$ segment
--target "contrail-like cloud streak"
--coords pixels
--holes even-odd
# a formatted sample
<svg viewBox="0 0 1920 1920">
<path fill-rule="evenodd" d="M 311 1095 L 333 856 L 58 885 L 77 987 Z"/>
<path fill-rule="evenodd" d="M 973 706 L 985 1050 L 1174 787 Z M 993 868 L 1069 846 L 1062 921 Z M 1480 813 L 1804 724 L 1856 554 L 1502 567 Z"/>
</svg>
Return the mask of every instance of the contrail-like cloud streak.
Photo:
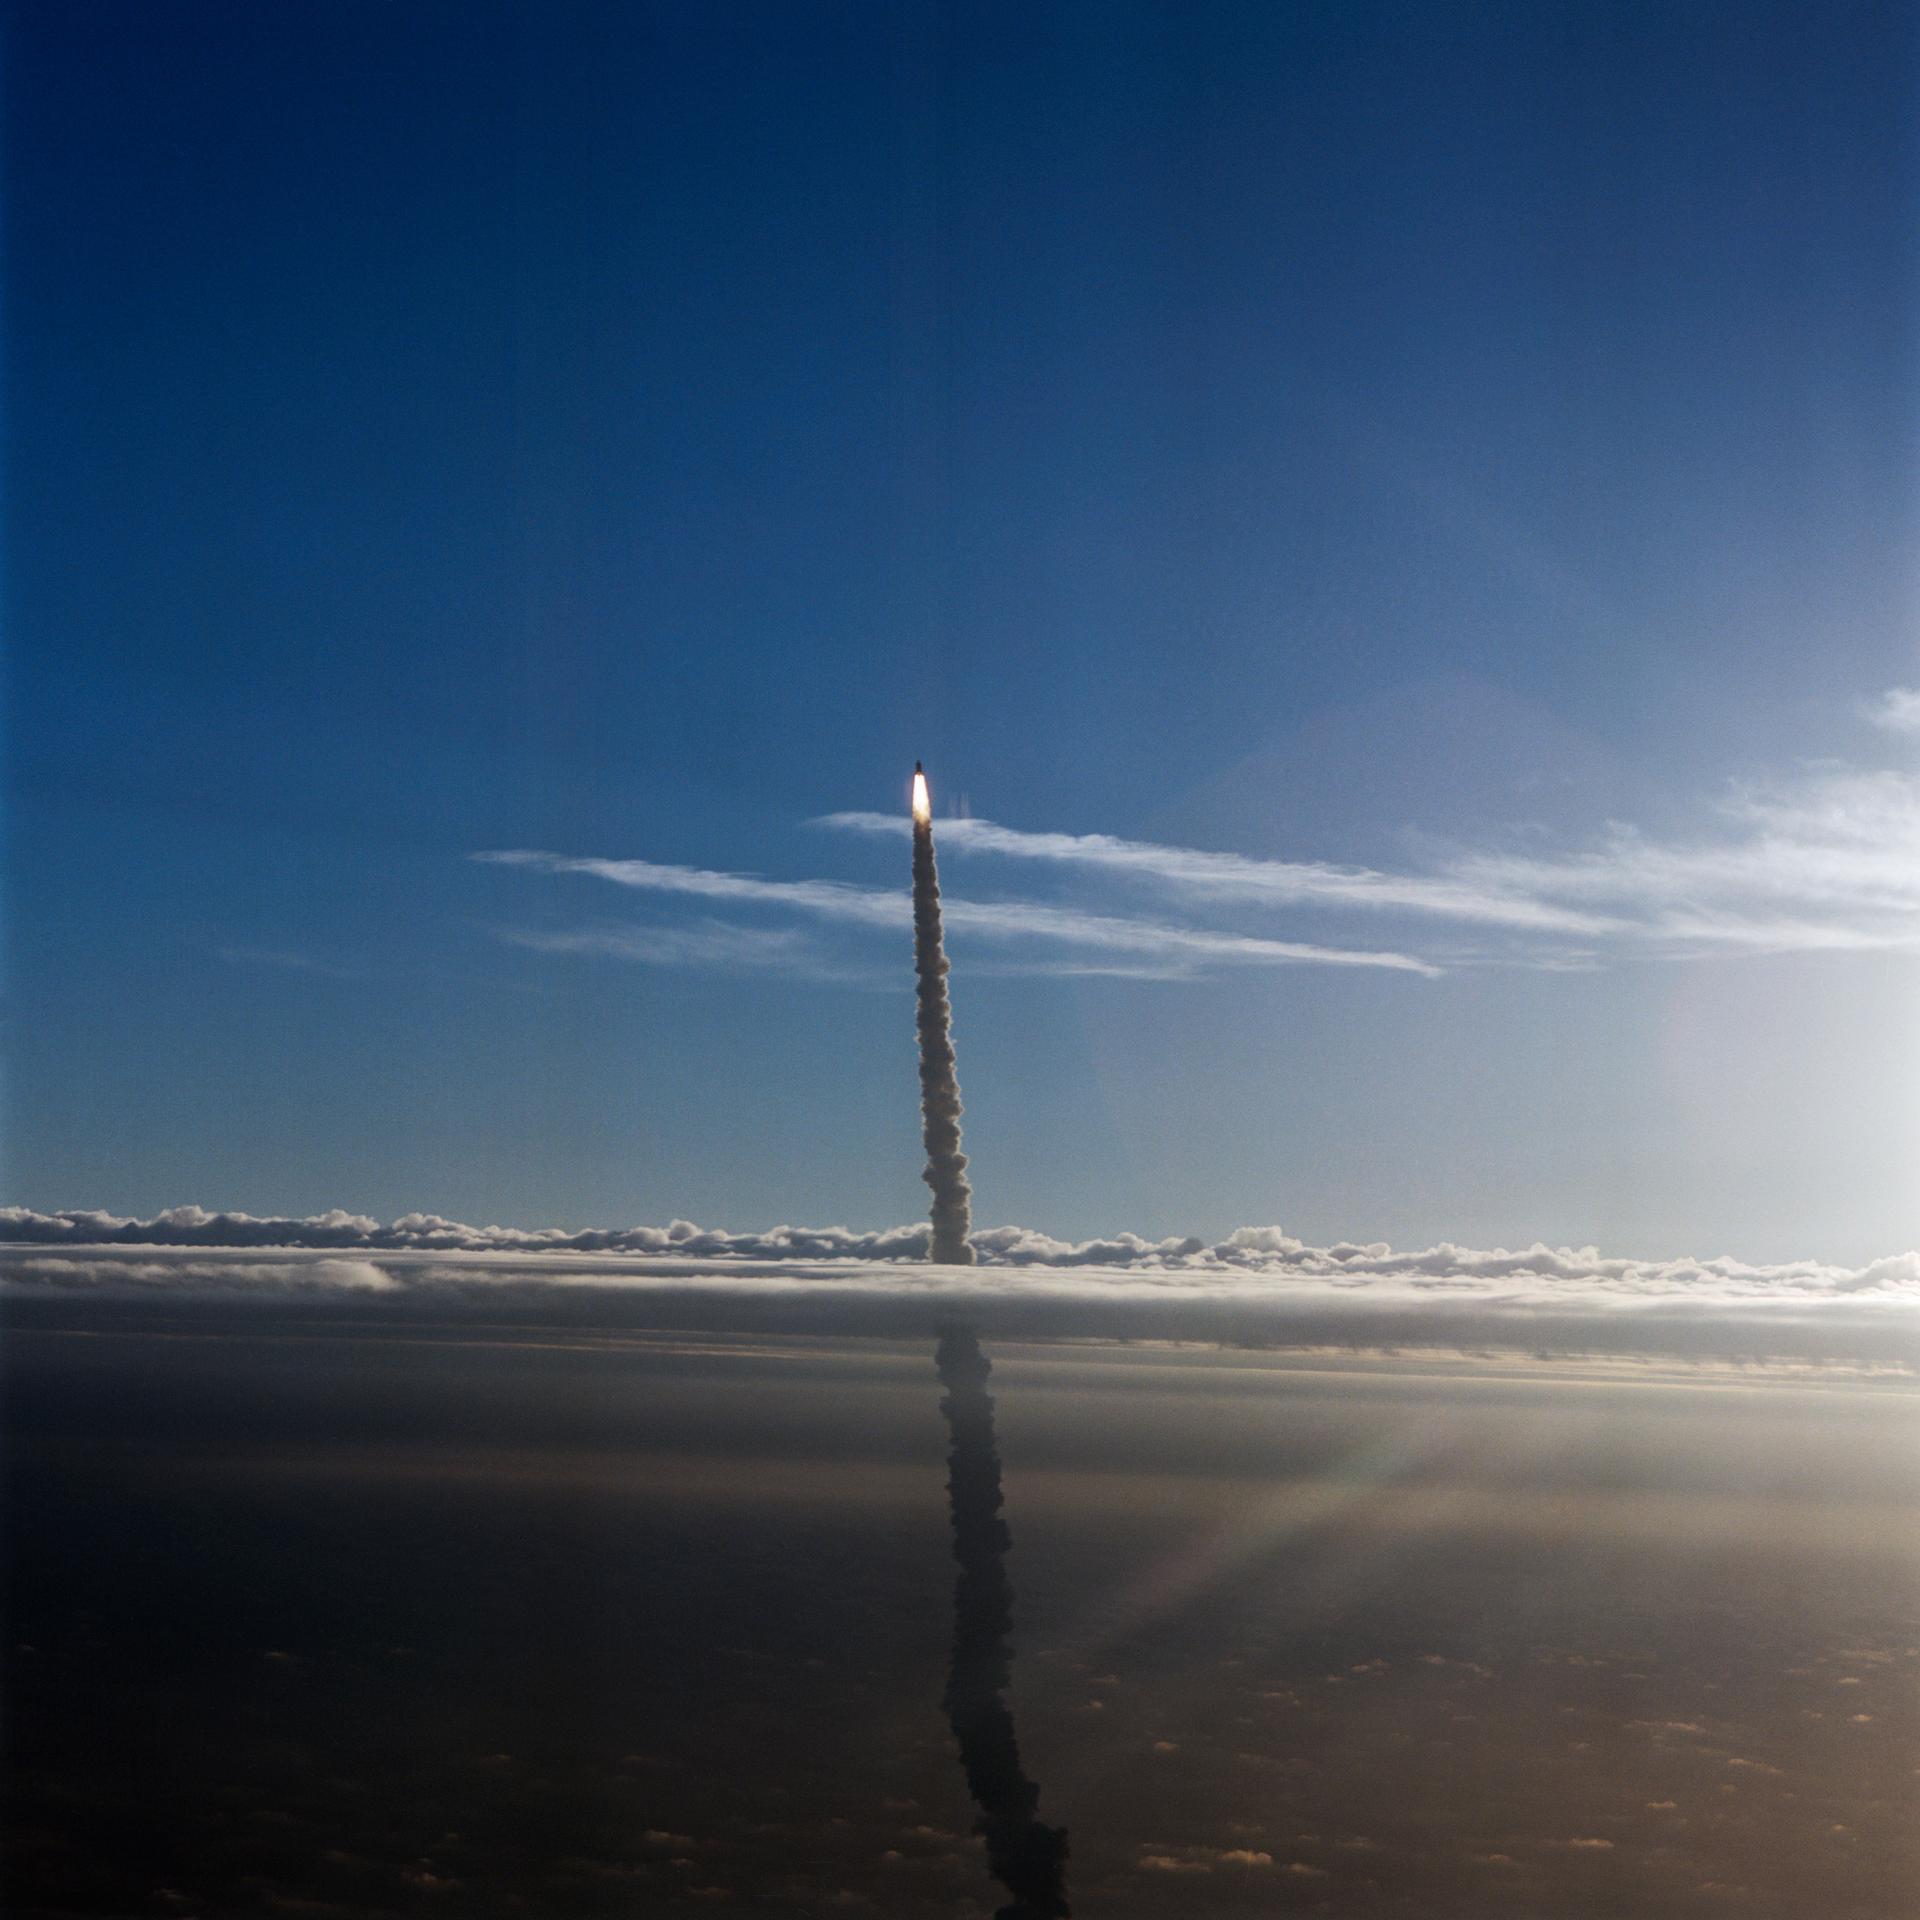
<svg viewBox="0 0 1920 1920">
<path fill-rule="evenodd" d="M 1576 938 L 1692 959 L 1719 953 L 1920 952 L 1920 775 L 1909 769 L 1818 765 L 1732 785 L 1702 819 L 1685 832 L 1656 832 L 1613 821 L 1585 846 L 1543 850 L 1531 835 L 1503 847 L 1456 851 L 1432 871 L 1398 873 L 1137 842 L 1107 835 L 1025 831 L 978 819 L 944 822 L 951 852 L 1065 867 L 1157 885 L 1186 900 L 1276 908 L 1367 909 L 1504 929 L 1522 940 L 1508 955 L 1540 965 L 1566 965 L 1564 948 L 1529 948 L 1531 937 Z M 1920 738 L 1920 690 L 1893 688 L 1869 715 L 1886 732 Z M 823 816 L 816 825 L 869 834 L 897 834 L 902 824 L 890 815 L 854 811 Z"/>
<path fill-rule="evenodd" d="M 1438 976 L 1439 966 L 1398 952 L 1337 948 L 1134 917 L 1090 913 L 1036 901 L 947 899 L 944 913 L 947 924 L 983 942 L 1056 944 L 1136 957 L 1162 970 L 1161 977 L 1184 977 L 1183 971 L 1212 967 L 1320 965 L 1371 968 Z M 475 862 L 548 874 L 584 875 L 640 892 L 765 906 L 864 929 L 894 930 L 910 916 L 910 904 L 894 889 L 871 888 L 833 880 L 770 880 L 754 875 L 629 859 L 572 857 L 534 850 L 505 850 L 472 854 Z M 509 931 L 505 937 L 527 945 L 526 935 Z"/>
<path fill-rule="evenodd" d="M 1319 862 L 1286 861 L 1127 840 L 1107 835 L 1025 831 L 974 817 L 946 823 L 953 842 L 962 852 L 1094 869 L 1132 879 L 1158 882 L 1196 899 L 1277 907 L 1368 908 L 1488 924 L 1535 933 L 1594 935 L 1621 930 L 1623 921 L 1588 910 L 1578 910 L 1510 888 L 1468 884 L 1445 874 L 1397 874 Z M 818 817 L 814 826 L 873 835 L 897 834 L 902 823 L 893 815 L 849 810 Z"/>
<path fill-rule="evenodd" d="M 1003 1499 L 987 1359 L 970 1327 L 951 1323 L 940 1332 L 935 1354 L 950 1437 L 949 1488 L 955 1562 L 954 1638 L 945 1705 L 973 1799 L 979 1810 L 976 1829 L 985 1841 L 991 1871 L 1012 1896 L 997 1920 L 1051 1920 L 1071 1914 L 1065 1891 L 1066 1831 L 1037 1819 L 1039 1790 L 1023 1771 L 1007 1694 L 1011 1678 L 1012 1591 L 1005 1564 L 1012 1537 L 1002 1514 Z"/>
<path fill-rule="evenodd" d="M 961 1103 L 947 986 L 948 965 L 943 946 L 940 897 L 930 814 L 922 813 L 916 800 L 913 836 L 913 911 L 916 978 L 916 1006 L 923 1129 L 927 1160 L 923 1176 L 931 1191 L 931 1262 L 967 1266 L 974 1258 L 969 1239 L 971 1223 L 971 1188 L 966 1176 L 968 1160 L 961 1148 Z"/>
</svg>

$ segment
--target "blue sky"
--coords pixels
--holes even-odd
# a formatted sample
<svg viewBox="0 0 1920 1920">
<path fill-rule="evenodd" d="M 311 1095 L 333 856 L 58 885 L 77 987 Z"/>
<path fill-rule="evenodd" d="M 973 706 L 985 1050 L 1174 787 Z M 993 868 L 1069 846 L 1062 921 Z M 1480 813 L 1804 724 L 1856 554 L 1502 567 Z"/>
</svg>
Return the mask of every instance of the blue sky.
<svg viewBox="0 0 1920 1920">
<path fill-rule="evenodd" d="M 868 908 L 685 880 L 684 870 L 904 892 L 905 844 L 832 815 L 897 812 L 921 756 L 943 809 L 1065 843 L 945 835 L 958 1031 L 980 1217 L 1071 1235 L 1280 1223 L 1316 1239 L 1598 1242 L 1622 1253 L 1861 1258 L 1920 1242 L 1920 806 L 1914 617 L 1916 22 L 1883 6 L 24 6 L 5 44 L 8 1198 L 36 1206 L 424 1209 L 507 1223 L 905 1221 L 922 1208 L 905 938 Z M 563 871 L 500 851 L 659 868 Z M 1261 862 L 1226 882 L 1193 851 Z"/>
</svg>

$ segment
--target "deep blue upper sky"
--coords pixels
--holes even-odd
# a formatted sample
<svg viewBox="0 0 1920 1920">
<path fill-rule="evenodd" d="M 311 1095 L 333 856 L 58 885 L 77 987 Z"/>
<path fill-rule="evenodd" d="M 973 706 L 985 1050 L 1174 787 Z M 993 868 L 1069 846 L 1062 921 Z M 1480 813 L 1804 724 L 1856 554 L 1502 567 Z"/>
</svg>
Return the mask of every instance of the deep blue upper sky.
<svg viewBox="0 0 1920 1920">
<path fill-rule="evenodd" d="M 841 972 L 726 959 L 726 941 L 781 919 L 469 860 L 501 847 L 880 885 L 904 882 L 904 849 L 805 825 L 834 809 L 898 809 L 916 755 L 942 797 L 1012 826 L 1401 870 L 1446 849 L 1590 846 L 1613 819 L 1684 839 L 1736 781 L 1887 755 L 1859 705 L 1915 676 L 1913 475 L 1918 22 L 1903 4 L 704 6 L 27 4 L 10 10 L 4 104 L 8 964 L 12 1026 L 5 1198 L 41 1206 L 425 1209 L 508 1222 L 892 1222 L 920 1210 L 910 1014 L 885 936 L 854 939 Z M 1446 976 L 1289 966 L 1169 981 L 1012 971 L 956 939 L 955 993 L 981 1214 L 1069 1233 L 1281 1222 L 1314 1236 L 1596 1239 L 1625 1251 L 1859 1254 L 1920 1239 L 1913 961 L 1903 952 L 1605 953 L 1587 967 L 1447 963 Z M 1197 920 L 1193 903 L 948 858 L 949 890 Z M 1398 922 L 1270 912 L 1225 922 L 1275 938 L 1422 952 Z M 642 928 L 643 960 L 530 948 L 511 937 Z"/>
</svg>

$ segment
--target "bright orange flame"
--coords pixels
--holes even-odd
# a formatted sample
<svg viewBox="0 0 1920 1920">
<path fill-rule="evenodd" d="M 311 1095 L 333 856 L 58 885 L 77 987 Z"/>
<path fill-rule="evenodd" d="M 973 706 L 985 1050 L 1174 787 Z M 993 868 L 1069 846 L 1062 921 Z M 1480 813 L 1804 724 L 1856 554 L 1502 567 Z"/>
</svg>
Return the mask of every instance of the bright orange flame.
<svg viewBox="0 0 1920 1920">
<path fill-rule="evenodd" d="M 913 778 L 912 803 L 912 814 L 916 821 L 931 822 L 931 804 L 928 784 L 923 772 L 917 770 Z"/>
</svg>

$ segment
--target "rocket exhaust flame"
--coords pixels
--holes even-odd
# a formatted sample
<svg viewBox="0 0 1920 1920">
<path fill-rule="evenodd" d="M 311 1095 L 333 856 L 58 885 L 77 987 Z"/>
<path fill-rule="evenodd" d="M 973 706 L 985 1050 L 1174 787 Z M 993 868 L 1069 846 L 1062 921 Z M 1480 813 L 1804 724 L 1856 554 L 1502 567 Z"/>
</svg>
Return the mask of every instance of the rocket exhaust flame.
<svg viewBox="0 0 1920 1920">
<path fill-rule="evenodd" d="M 931 1190 L 929 1259 L 937 1264 L 970 1265 L 971 1188 L 966 1176 L 967 1157 L 961 1149 L 961 1103 L 953 1041 L 929 794 L 925 774 L 916 762 L 913 790 L 913 903 L 921 1102 L 927 1162 L 922 1176 Z"/>
<path fill-rule="evenodd" d="M 1070 1914 L 1065 1888 L 1066 1831 L 1037 1820 L 1039 1788 L 1024 1774 L 1006 1693 L 1011 1677 L 1012 1591 L 1004 1563 L 1012 1538 L 1002 1514 L 1001 1471 L 987 1382 L 991 1368 L 971 1328 L 954 1323 L 941 1329 L 935 1354 L 950 1437 L 949 1486 L 956 1577 L 952 1657 L 944 1703 L 978 1815 L 975 1828 L 985 1841 L 990 1869 L 1012 1897 L 996 1920 L 1057 1920 Z"/>
</svg>

